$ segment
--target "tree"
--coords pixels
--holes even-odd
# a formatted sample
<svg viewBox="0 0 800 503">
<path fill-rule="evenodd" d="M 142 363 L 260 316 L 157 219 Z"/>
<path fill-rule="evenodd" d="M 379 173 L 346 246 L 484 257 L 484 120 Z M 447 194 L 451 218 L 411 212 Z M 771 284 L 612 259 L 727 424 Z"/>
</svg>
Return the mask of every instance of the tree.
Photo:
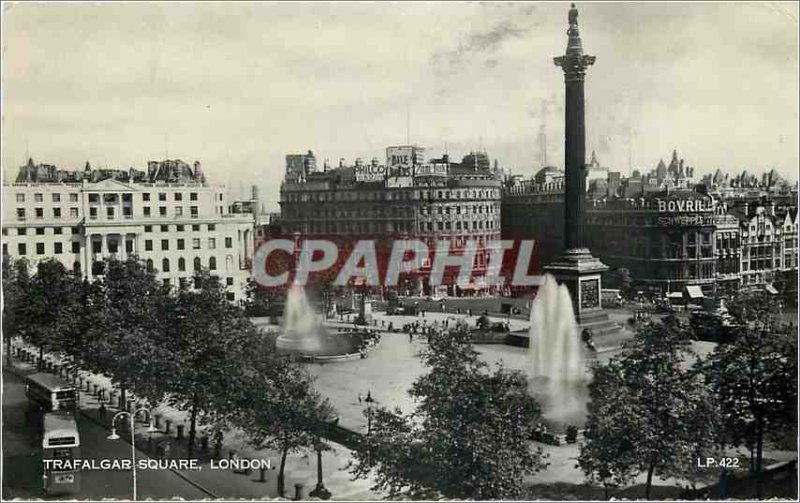
<svg viewBox="0 0 800 503">
<path fill-rule="evenodd" d="M 30 343 L 39 348 L 39 356 L 38 367 L 41 368 L 45 351 L 61 351 L 66 332 L 65 327 L 70 324 L 66 319 L 67 313 L 71 312 L 71 305 L 79 300 L 77 296 L 79 280 L 66 270 L 62 263 L 54 259 L 49 259 L 38 263 L 36 272 L 32 278 L 21 299 L 21 305 L 14 319 L 16 327 Z"/>
<path fill-rule="evenodd" d="M 608 287 L 619 289 L 621 293 L 624 297 L 628 297 L 632 287 L 633 282 L 629 269 L 622 267 L 620 267 L 613 270 L 609 276 L 608 281 Z"/>
<path fill-rule="evenodd" d="M 733 446 L 745 445 L 751 453 L 751 470 L 757 474 L 757 491 L 760 498 L 762 486 L 763 454 L 765 434 L 777 433 L 786 428 L 795 430 L 797 422 L 796 412 L 797 402 L 797 333 L 793 328 L 779 322 L 767 297 L 744 295 L 734 302 L 732 312 L 738 322 L 733 329 L 731 343 L 717 345 L 704 369 L 708 379 L 715 384 L 726 434 L 724 439 Z"/>
<path fill-rule="evenodd" d="M 255 344 L 258 336 L 257 331 L 246 316 L 243 309 L 229 302 L 225 295 L 225 288 L 217 277 L 204 270 L 195 275 L 195 289 L 180 291 L 165 309 L 165 331 L 161 332 L 158 346 L 164 348 L 169 362 L 160 382 L 162 392 L 169 395 L 172 404 L 189 412 L 188 459 L 193 456 L 198 420 L 204 417 L 214 417 L 217 410 L 224 410 L 225 395 L 230 392 L 229 383 L 236 379 L 237 370 L 248 352 L 264 350 Z"/>
<path fill-rule="evenodd" d="M 690 474 L 688 465 L 697 453 L 715 452 L 715 433 L 702 423 L 714 413 L 705 380 L 688 364 L 693 355 L 689 345 L 689 330 L 673 316 L 660 323 L 651 323 L 641 328 L 620 354 L 605 364 L 596 364 L 590 390 L 590 406 L 585 435 L 587 440 L 580 450 L 579 465 L 590 480 L 601 480 L 606 486 L 626 484 L 637 472 L 647 473 L 645 496 L 649 499 L 654 474 L 663 478 Z"/>
<path fill-rule="evenodd" d="M 104 373 L 121 388 L 120 402 L 125 404 L 127 390 L 135 390 L 138 396 L 159 399 L 163 393 L 163 379 L 170 367 L 172 358 L 167 347 L 160 342 L 167 327 L 163 322 L 163 312 L 168 291 L 155 277 L 154 273 L 135 257 L 130 257 L 124 261 L 113 259 L 106 260 L 103 277 L 96 280 L 83 302 L 82 310 L 96 310 L 96 323 L 86 328 L 81 345 L 85 348 L 82 357 L 89 368 Z"/>
<path fill-rule="evenodd" d="M 249 356 L 240 384 L 239 406 L 233 408 L 244 411 L 233 420 L 247 432 L 252 444 L 260 448 L 274 448 L 281 453 L 278 475 L 278 492 L 280 496 L 285 496 L 285 468 L 288 455 L 293 452 L 326 447 L 320 444 L 328 422 L 335 414 L 332 406 L 313 389 L 313 378 L 301 367 L 287 357 L 263 351 Z"/>
<path fill-rule="evenodd" d="M 467 326 L 459 325 L 456 329 L 431 336 L 429 347 L 422 354 L 423 361 L 430 371 L 416 380 L 409 392 L 418 402 L 417 410 L 407 415 L 380 407 L 370 411 L 372 427 L 355 453 L 351 471 L 357 477 L 365 477 L 374 471 L 378 479 L 373 489 L 386 490 L 393 496 L 405 494 L 414 498 L 503 499 L 517 498 L 522 492 L 523 477 L 545 468 L 542 451 L 532 448 L 530 441 L 539 422 L 540 408 L 528 393 L 526 376 L 521 372 L 499 368 L 492 370 L 478 359 L 478 353 L 473 349 Z"/>
<path fill-rule="evenodd" d="M 3 337 L 6 343 L 6 355 L 8 364 L 10 365 L 11 351 L 11 340 L 24 332 L 24 299 L 30 287 L 29 265 L 26 259 L 13 260 L 8 256 L 2 256 L 2 287 L 3 309 L 2 315 Z"/>
</svg>

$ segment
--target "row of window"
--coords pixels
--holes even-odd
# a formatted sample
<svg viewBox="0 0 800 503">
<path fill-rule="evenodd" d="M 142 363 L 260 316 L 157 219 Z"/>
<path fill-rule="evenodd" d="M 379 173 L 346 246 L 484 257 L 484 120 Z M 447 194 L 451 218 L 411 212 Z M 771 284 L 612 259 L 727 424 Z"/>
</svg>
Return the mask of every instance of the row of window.
<svg viewBox="0 0 800 503">
<path fill-rule="evenodd" d="M 53 227 L 53 234 L 58 235 L 64 234 L 64 230 L 69 230 L 68 234 L 72 234 L 76 235 L 81 233 L 79 227 Z M 24 236 L 28 234 L 28 228 L 24 227 L 18 227 L 16 230 L 17 236 Z M 45 235 L 45 227 L 35 227 L 35 235 Z M 9 236 L 8 228 L 2 228 L 2 236 Z"/>
<path fill-rule="evenodd" d="M 363 191 L 345 192 L 335 192 L 284 193 L 282 200 L 286 202 L 365 201 L 427 199 L 477 199 L 500 198 L 500 189 L 470 190 L 463 190 L 413 191 L 396 191 L 374 192 Z"/>
<path fill-rule="evenodd" d="M 161 225 L 157 226 L 149 225 L 144 225 L 144 232 L 147 233 L 154 232 L 154 229 L 157 228 L 162 232 L 170 232 L 169 225 Z M 196 232 L 201 231 L 201 224 L 191 224 L 191 231 Z M 184 232 L 186 226 L 182 224 L 175 225 L 175 232 Z M 216 230 L 216 224 L 206 224 L 206 231 L 212 232 Z"/>
<path fill-rule="evenodd" d="M 170 239 L 160 239 L 160 251 L 170 251 Z M 207 238 L 207 249 L 211 250 L 216 249 L 217 240 L 213 237 Z M 201 238 L 191 238 L 192 245 L 192 249 L 197 250 L 201 249 Z M 153 251 L 154 247 L 154 240 L 148 239 L 144 241 L 145 251 Z M 185 250 L 185 239 L 179 237 L 176 241 L 176 250 Z M 225 248 L 229 249 L 233 247 L 233 241 L 231 237 L 225 237 Z"/>
<path fill-rule="evenodd" d="M 17 208 L 16 211 L 17 221 L 25 221 L 27 218 L 26 208 Z M 62 208 L 57 207 L 51 209 L 53 219 L 60 219 L 62 216 Z M 44 209 L 39 207 L 34 208 L 34 215 L 36 219 L 44 219 Z M 79 210 L 77 207 L 69 208 L 70 218 L 79 218 Z"/>
<path fill-rule="evenodd" d="M 25 193 L 16 193 L 16 202 L 20 203 L 24 203 L 26 201 L 26 197 Z M 34 202 L 44 202 L 44 197 L 43 193 L 34 193 Z M 61 202 L 61 198 L 62 194 L 58 193 L 54 193 L 50 196 L 52 197 L 52 202 L 57 203 Z M 69 193 L 69 202 L 78 202 L 79 197 L 77 193 Z"/>
</svg>

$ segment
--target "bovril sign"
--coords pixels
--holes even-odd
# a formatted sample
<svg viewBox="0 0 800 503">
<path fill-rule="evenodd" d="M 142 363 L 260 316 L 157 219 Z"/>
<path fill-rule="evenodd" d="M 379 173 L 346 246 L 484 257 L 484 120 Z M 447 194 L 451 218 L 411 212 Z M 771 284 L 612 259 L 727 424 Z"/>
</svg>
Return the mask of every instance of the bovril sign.
<svg viewBox="0 0 800 503">
<path fill-rule="evenodd" d="M 685 213 L 706 212 L 710 212 L 714 211 L 714 205 L 715 201 L 713 199 L 703 200 L 696 200 L 680 199 L 666 200 L 658 199 L 657 201 L 658 211 L 664 213 Z"/>
</svg>

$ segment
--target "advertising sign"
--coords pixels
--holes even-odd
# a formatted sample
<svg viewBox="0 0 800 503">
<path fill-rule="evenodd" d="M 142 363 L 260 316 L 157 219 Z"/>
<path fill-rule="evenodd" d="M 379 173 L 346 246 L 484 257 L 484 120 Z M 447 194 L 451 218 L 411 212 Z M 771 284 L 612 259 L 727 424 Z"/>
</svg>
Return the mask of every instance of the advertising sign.
<svg viewBox="0 0 800 503">
<path fill-rule="evenodd" d="M 448 165 L 444 163 L 434 163 L 430 164 L 425 164 L 415 167 L 415 177 L 426 176 L 439 176 L 446 177 L 448 173 Z"/>
<path fill-rule="evenodd" d="M 415 146 L 391 146 L 386 148 L 387 165 L 392 167 L 403 166 L 412 166 L 416 164 L 420 164 L 424 162 L 424 148 Z"/>
<path fill-rule="evenodd" d="M 386 187 L 391 188 L 398 188 L 413 187 L 413 178 L 409 176 L 401 177 L 397 176 L 387 178 L 386 183 Z"/>
<path fill-rule="evenodd" d="M 387 166 L 360 165 L 355 167 L 355 178 L 357 182 L 374 182 L 383 181 L 387 175 Z"/>
</svg>

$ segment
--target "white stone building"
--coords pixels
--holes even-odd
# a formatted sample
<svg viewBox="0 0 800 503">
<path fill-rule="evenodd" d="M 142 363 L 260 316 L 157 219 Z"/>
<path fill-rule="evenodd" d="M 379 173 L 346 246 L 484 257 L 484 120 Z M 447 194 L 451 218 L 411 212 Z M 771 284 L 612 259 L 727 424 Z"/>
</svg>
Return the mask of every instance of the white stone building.
<svg viewBox="0 0 800 503">
<path fill-rule="evenodd" d="M 21 169 L 17 182 L 3 185 L 3 255 L 15 258 L 25 257 L 34 265 L 39 261 L 52 257 L 61 261 L 65 266 L 89 279 L 102 274 L 103 258 L 115 256 L 120 259 L 135 255 L 156 271 L 159 279 L 172 286 L 191 285 L 194 271 L 203 268 L 218 276 L 228 289 L 228 299 L 237 301 L 243 299 L 254 251 L 253 214 L 230 214 L 224 187 L 207 184 L 198 163 L 192 168 L 180 161 L 166 161 L 162 163 L 149 163 L 148 172 L 105 171 L 99 175 L 88 167 L 84 174 L 59 171 L 57 176 L 30 176 L 32 163 Z M 176 165 L 186 172 L 178 174 L 174 169 Z"/>
</svg>

